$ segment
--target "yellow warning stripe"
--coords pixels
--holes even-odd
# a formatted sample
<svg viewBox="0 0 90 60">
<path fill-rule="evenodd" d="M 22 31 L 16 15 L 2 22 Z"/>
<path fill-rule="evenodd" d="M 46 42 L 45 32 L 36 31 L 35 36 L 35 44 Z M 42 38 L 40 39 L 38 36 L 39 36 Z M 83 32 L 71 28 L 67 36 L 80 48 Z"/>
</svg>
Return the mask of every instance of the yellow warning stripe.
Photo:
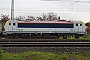
<svg viewBox="0 0 90 60">
<path fill-rule="evenodd" d="M 82 21 L 82 25 L 83 23 L 85 27 L 86 25 L 84 24 L 86 23 Z"/>
<path fill-rule="evenodd" d="M 5 28 L 9 21 L 7 21 L 4 26 L 4 28 Z"/>
</svg>

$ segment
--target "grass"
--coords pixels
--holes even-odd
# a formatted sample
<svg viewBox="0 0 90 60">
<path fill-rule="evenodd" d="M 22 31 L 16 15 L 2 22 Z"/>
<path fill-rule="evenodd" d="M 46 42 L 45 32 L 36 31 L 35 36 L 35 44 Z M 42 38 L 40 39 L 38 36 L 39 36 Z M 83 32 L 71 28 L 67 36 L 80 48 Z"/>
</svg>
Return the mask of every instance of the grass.
<svg viewBox="0 0 90 60">
<path fill-rule="evenodd" d="M 7 53 L 9 52 L 5 53 L 1 48 L 0 50 L 0 59 L 3 60 L 90 60 L 90 53 L 86 52 L 87 53 L 80 53 L 74 52 L 70 54 L 66 53 L 58 53 L 44 52 L 40 52 L 32 51 L 21 53 Z"/>
<path fill-rule="evenodd" d="M 47 52 L 41 52 L 29 51 L 31 52 L 26 52 L 17 54 L 13 53 L 4 53 L 1 58 L 1 60 L 62 60 L 66 58 L 67 58 L 68 54 L 64 53 L 63 54 L 59 54 Z"/>
<path fill-rule="evenodd" d="M 90 40 L 90 36 L 89 35 L 85 36 L 87 35 L 83 36 L 79 36 L 79 38 L 77 39 L 82 40 Z M 76 40 L 75 36 L 74 35 L 72 36 L 66 36 L 66 39 L 69 40 Z M 59 40 L 63 40 L 63 37 L 61 36 L 60 35 Z"/>
</svg>

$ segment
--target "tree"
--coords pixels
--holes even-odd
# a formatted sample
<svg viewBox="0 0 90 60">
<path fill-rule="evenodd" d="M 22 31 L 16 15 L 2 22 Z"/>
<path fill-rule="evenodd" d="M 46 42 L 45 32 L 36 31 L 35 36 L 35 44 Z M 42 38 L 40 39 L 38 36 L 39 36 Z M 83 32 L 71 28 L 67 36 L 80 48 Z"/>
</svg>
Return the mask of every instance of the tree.
<svg viewBox="0 0 90 60">
<path fill-rule="evenodd" d="M 2 25 L 2 30 L 4 30 L 4 26 L 7 20 L 8 22 L 9 18 L 10 20 L 9 15 L 5 15 L 1 14 L 1 21 L 0 21 Z"/>
<path fill-rule="evenodd" d="M 85 23 L 86 27 L 87 25 L 86 31 L 88 34 L 89 36 L 90 34 L 90 22 Z"/>
</svg>

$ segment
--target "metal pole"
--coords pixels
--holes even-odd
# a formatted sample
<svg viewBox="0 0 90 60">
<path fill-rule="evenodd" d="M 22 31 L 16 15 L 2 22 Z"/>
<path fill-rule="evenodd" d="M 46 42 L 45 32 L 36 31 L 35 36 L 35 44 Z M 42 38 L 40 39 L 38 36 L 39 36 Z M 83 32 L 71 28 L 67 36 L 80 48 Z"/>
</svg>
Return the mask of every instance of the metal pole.
<svg viewBox="0 0 90 60">
<path fill-rule="evenodd" d="M 12 0 L 11 7 L 11 20 L 14 20 L 14 0 Z"/>
</svg>

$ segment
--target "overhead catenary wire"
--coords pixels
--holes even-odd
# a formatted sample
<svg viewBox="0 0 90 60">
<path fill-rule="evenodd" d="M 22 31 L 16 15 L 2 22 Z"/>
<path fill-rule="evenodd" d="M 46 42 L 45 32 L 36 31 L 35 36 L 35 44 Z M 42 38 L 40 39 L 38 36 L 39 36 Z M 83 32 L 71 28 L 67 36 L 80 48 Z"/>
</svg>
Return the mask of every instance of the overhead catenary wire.
<svg viewBox="0 0 90 60">
<path fill-rule="evenodd" d="M 26 1 L 23 2 L 23 0 L 19 2 L 14 2 L 16 3 L 47 3 L 45 2 L 50 3 L 54 3 L 67 2 L 71 2 L 67 0 L 46 0 L 42 1 L 44 0 L 37 1 L 33 1 L 25 2 Z M 90 3 L 90 1 L 85 1 L 75 0 L 77 1 L 72 1 L 72 2 L 73 3 L 78 3 L 76 2 L 83 3 Z M 0 2 L 1 3 L 8 3 L 6 2 Z M 17 1 L 18 0 L 16 0 L 16 1 Z"/>
<path fill-rule="evenodd" d="M 26 13 L 30 11 L 37 11 L 39 14 L 39 11 L 56 11 L 54 12 L 58 11 L 56 12 L 63 11 L 67 13 L 66 14 L 72 13 L 73 15 L 73 10 L 74 12 L 76 8 L 75 8 L 72 6 L 70 6 L 70 8 L 58 10 L 59 9 L 50 9 L 52 10 L 46 9 L 40 10 L 36 9 L 32 9 L 28 10 L 29 9 L 24 10 L 19 8 L 18 11 L 17 9 L 15 13 L 19 13 L 17 14 L 21 13 L 20 14 L 24 12 Z M 71 4 L 80 3 L 86 3 L 84 4 L 89 3 L 90 3 L 90 1 L 79 1 L 81 0 L 74 1 L 70 1 L 72 2 L 64 0 L 54 1 L 48 1 L 50 2 L 46 1 L 47 2 L 43 1 L 37 2 L 34 1 L 30 2 L 31 1 L 27 2 L 22 2 L 24 1 L 18 2 L 15 0 L 16 1 L 15 4 L 16 4 L 20 3 L 18 4 L 23 3 L 28 3 L 26 4 L 31 3 L 29 4 L 34 3 L 47 3 L 45 2 L 50 3 L 60 3 L 64 2 L 62 3 L 67 2 Z M 83 11 L 80 12 L 85 12 L 85 11 L 88 12 L 90 12 L 85 10 L 83 10 L 83 9 L 82 7 L 79 8 L 80 10 L 81 8 Z M 89 15 L 87 14 L 82 14 L 83 15 Z M 69 10 L 69 13 L 66 12 L 68 12 Z M 87 8 L 86 6 L 85 8 Z M 78 9 L 77 11 L 79 11 Z M 5 12 L 4 10 L 3 12 Z M 1 3 L 1 2 L 0 1 L 0 3 Z M 89 10 L 89 7 L 88 8 Z M 8 12 L 8 11 L 7 10 L 7 12 Z M 60 13 L 61 13 L 62 12 L 60 12 Z M 80 14 L 80 15 L 81 15 L 81 14 Z"/>
</svg>

